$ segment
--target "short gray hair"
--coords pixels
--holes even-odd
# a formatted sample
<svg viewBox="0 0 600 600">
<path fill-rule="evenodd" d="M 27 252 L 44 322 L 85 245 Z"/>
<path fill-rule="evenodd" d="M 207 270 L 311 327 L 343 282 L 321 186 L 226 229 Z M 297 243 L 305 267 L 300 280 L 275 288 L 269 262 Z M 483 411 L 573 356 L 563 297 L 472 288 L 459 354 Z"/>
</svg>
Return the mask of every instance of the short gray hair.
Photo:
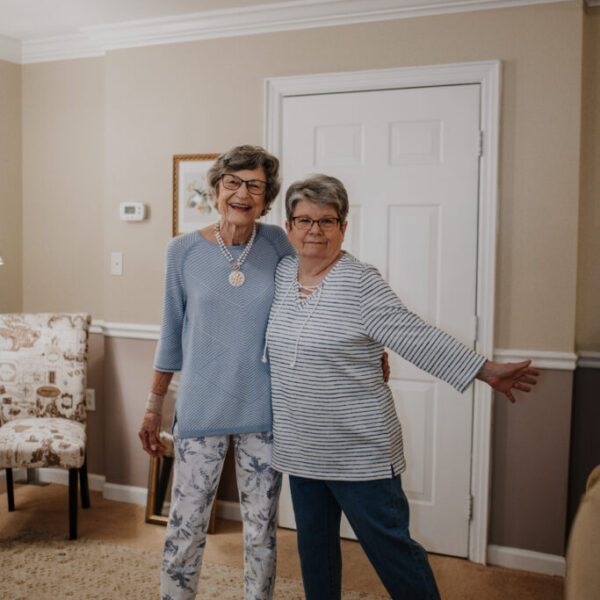
<svg viewBox="0 0 600 600">
<path fill-rule="evenodd" d="M 334 177 L 323 174 L 316 174 L 308 177 L 303 180 L 297 181 L 291 184 L 286 193 L 285 203 L 287 220 L 291 221 L 296 204 L 302 200 L 306 200 L 318 205 L 330 205 L 334 207 L 342 223 L 346 221 L 349 209 L 348 197 L 346 189 L 340 180 Z"/>
<path fill-rule="evenodd" d="M 217 198 L 217 185 L 224 174 L 242 170 L 251 170 L 263 167 L 266 177 L 266 189 L 263 208 L 261 216 L 266 215 L 279 192 L 281 185 L 279 175 L 279 160 L 260 146 L 240 145 L 220 155 L 207 173 L 207 181 L 209 192 L 213 198 Z"/>
</svg>

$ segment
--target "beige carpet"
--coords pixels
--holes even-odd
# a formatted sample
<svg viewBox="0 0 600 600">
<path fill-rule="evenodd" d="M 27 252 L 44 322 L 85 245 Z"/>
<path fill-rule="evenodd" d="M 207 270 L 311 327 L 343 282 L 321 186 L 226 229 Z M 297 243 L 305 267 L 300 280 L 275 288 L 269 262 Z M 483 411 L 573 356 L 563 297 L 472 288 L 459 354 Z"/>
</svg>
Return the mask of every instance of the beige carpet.
<svg viewBox="0 0 600 600">
<path fill-rule="evenodd" d="M 477 564 L 463 559 L 431 554 L 430 559 L 443 600 L 563 600 L 563 578 Z M 144 523 L 145 507 L 105 499 L 100 492 L 91 491 L 91 508 L 79 511 L 79 531 L 81 539 L 92 540 L 109 545 L 113 544 L 125 553 L 124 549 L 153 551 L 158 558 L 164 546 L 165 527 Z M 6 509 L 6 495 L 0 487 L 0 540 L 6 540 L 27 532 L 36 537 L 38 531 L 52 531 L 63 541 L 68 530 L 67 487 L 51 483 L 47 486 L 17 485 L 15 495 L 17 510 L 9 513 Z M 354 541 L 342 540 L 343 566 L 343 588 L 356 594 L 345 598 L 369 598 L 368 594 L 390 599 L 359 545 Z M 207 562 L 240 570 L 243 563 L 243 539 L 241 523 L 218 519 L 217 533 L 208 537 L 205 555 Z M 298 583 L 301 578 L 299 558 L 297 552 L 295 531 L 278 529 L 278 579 L 288 578 Z M 145 600 L 157 600 L 158 588 L 150 579 L 144 584 Z M 9 596 L 0 589 L 0 600 L 18 597 L 19 588 L 13 577 Z M 0 588 L 11 570 L 4 567 L 4 556 L 0 553 Z M 106 592 L 103 598 L 111 598 L 111 588 L 105 581 L 95 586 Z M 120 583 L 126 578 L 120 569 L 116 581 Z M 158 572 L 151 569 L 150 576 L 158 577 Z M 34 575 L 37 591 L 39 580 L 38 575 Z M 57 598 L 70 597 L 63 593 Z M 47 597 L 33 594 L 32 598 Z M 21 573 L 20 577 L 26 582 L 27 578 Z M 67 577 L 63 588 L 67 588 Z M 111 562 L 118 566 L 118 561 Z"/>
<path fill-rule="evenodd" d="M 160 552 L 115 545 L 95 540 L 81 539 L 70 541 L 54 533 L 25 533 L 12 538 L 0 540 L 0 597 L 15 600 L 51 600 L 66 598 L 81 600 L 153 600 L 159 596 L 159 576 Z M 243 596 L 243 573 L 240 569 L 205 562 L 197 599 L 240 600 Z M 301 581 L 277 577 L 275 600 L 304 600 Z M 343 593 L 343 600 L 384 600 L 381 596 L 347 591 Z"/>
</svg>

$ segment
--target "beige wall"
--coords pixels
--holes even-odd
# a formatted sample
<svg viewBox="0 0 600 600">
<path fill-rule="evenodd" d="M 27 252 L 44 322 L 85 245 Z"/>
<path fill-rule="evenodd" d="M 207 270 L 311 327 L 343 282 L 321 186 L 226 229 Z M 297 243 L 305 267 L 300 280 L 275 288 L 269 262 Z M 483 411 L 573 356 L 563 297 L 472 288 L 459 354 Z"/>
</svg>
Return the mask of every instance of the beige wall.
<svg viewBox="0 0 600 600">
<path fill-rule="evenodd" d="M 600 110 L 600 8 L 590 10 L 585 22 L 584 38 L 582 113 L 581 176 L 581 192 L 579 230 L 579 244 L 576 345 L 578 350 L 600 351 Z"/>
<path fill-rule="evenodd" d="M 266 77 L 323 72 L 500 59 L 504 67 L 500 167 L 500 213 L 496 339 L 497 347 L 571 351 L 574 346 L 579 177 L 582 11 L 579 1 L 554 4 L 224 39 L 110 52 L 105 58 L 24 66 L 25 220 L 25 308 L 86 308 L 110 321 L 158 323 L 160 314 L 163 254 L 171 229 L 172 154 L 194 152 L 216 152 L 241 142 L 261 143 L 263 126 L 263 82 Z M 152 217 L 140 225 L 119 222 L 117 205 L 124 200 L 140 200 L 149 204 Z M 56 244 L 56 231 L 65 219 L 78 228 L 87 242 L 82 251 L 63 234 Z M 108 275 L 108 253 L 117 250 L 124 252 L 124 277 Z M 105 134 L 106 172 L 101 178 L 99 147 Z M 103 198 L 103 225 L 97 219 Z M 67 258 L 71 263 L 61 272 Z"/>
<path fill-rule="evenodd" d="M 593 275 L 596 238 L 590 225 L 600 185 L 595 167 L 598 162 L 598 41 L 598 18 L 586 21 L 586 75 L 597 79 L 586 85 L 583 108 L 594 128 L 580 137 L 583 29 L 581 2 L 563 3 L 235 38 L 109 52 L 106 57 L 23 66 L 23 110 L 24 310 L 88 310 L 110 322 L 158 323 L 161 309 L 163 254 L 171 232 L 172 154 L 217 152 L 241 142 L 262 143 L 264 78 L 273 76 L 500 59 L 503 63 L 496 347 L 570 351 L 574 348 L 576 291 L 578 307 L 577 340 L 583 346 L 595 343 L 586 340 L 599 318 L 592 302 L 599 285 Z M 564 526 L 571 373 L 551 374 L 521 409 L 496 402 L 493 463 L 492 542 L 560 554 Z M 89 386 L 98 388 L 98 411 L 90 416 L 90 472 L 104 473 L 110 483 L 146 486 L 147 462 L 136 437 L 150 374 L 154 343 L 93 336 Z M 143 201 L 150 207 L 150 218 L 142 223 L 124 223 L 118 220 L 118 204 L 125 200 Z M 118 277 L 107 274 L 110 251 L 124 252 L 124 276 Z M 582 220 L 578 220 L 580 147 L 584 152 L 582 172 Z M 557 444 L 539 444 L 540 438 L 550 441 L 549 430 Z M 536 422 L 535 437 L 524 424 Z M 525 529 L 512 529 L 511 517 Z"/>
<path fill-rule="evenodd" d="M 23 67 L 23 311 L 88 311 L 95 318 L 103 317 L 103 284 L 102 280 L 104 187 L 106 178 L 104 163 L 105 120 L 104 115 L 104 59 L 82 59 L 78 60 L 29 65 Z"/>
<path fill-rule="evenodd" d="M 21 70 L 20 66 L 0 60 L 0 254 L 5 264 L 0 267 L 0 312 L 20 312 L 22 303 L 22 193 L 21 182 L 22 160 L 21 111 L 22 98 L 21 91 Z"/>
</svg>

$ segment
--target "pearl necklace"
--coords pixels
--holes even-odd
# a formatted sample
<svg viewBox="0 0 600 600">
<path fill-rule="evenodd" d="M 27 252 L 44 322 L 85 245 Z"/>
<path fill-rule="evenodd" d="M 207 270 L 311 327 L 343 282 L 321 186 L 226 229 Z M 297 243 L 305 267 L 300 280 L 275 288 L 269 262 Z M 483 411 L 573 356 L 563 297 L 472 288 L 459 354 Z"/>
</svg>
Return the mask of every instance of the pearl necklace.
<svg viewBox="0 0 600 600">
<path fill-rule="evenodd" d="M 220 249 L 226 258 L 232 265 L 234 269 L 229 275 L 228 279 L 230 284 L 235 287 L 240 287 L 245 282 L 245 277 L 240 268 L 247 257 L 252 247 L 256 235 L 257 229 L 256 223 L 254 223 L 251 236 L 244 251 L 242 253 L 236 262 L 230 251 L 225 245 L 220 233 L 220 223 L 216 223 L 215 228 L 215 235 Z"/>
</svg>

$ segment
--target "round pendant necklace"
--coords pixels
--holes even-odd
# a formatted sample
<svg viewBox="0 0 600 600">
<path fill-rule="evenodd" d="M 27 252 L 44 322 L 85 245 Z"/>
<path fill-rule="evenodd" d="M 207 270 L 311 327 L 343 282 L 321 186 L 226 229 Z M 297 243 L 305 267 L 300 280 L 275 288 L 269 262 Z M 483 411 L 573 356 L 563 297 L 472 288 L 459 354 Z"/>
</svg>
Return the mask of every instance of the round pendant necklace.
<svg viewBox="0 0 600 600">
<path fill-rule="evenodd" d="M 242 253 L 236 262 L 230 251 L 225 245 L 220 233 L 220 225 L 218 222 L 215 226 L 215 235 L 220 249 L 226 258 L 232 265 L 234 270 L 229 274 L 228 279 L 230 284 L 235 287 L 240 287 L 245 282 L 245 277 L 242 271 L 240 270 L 243 263 L 247 257 L 252 247 L 256 235 L 257 227 L 254 222 L 251 236 L 244 251 Z"/>
</svg>

